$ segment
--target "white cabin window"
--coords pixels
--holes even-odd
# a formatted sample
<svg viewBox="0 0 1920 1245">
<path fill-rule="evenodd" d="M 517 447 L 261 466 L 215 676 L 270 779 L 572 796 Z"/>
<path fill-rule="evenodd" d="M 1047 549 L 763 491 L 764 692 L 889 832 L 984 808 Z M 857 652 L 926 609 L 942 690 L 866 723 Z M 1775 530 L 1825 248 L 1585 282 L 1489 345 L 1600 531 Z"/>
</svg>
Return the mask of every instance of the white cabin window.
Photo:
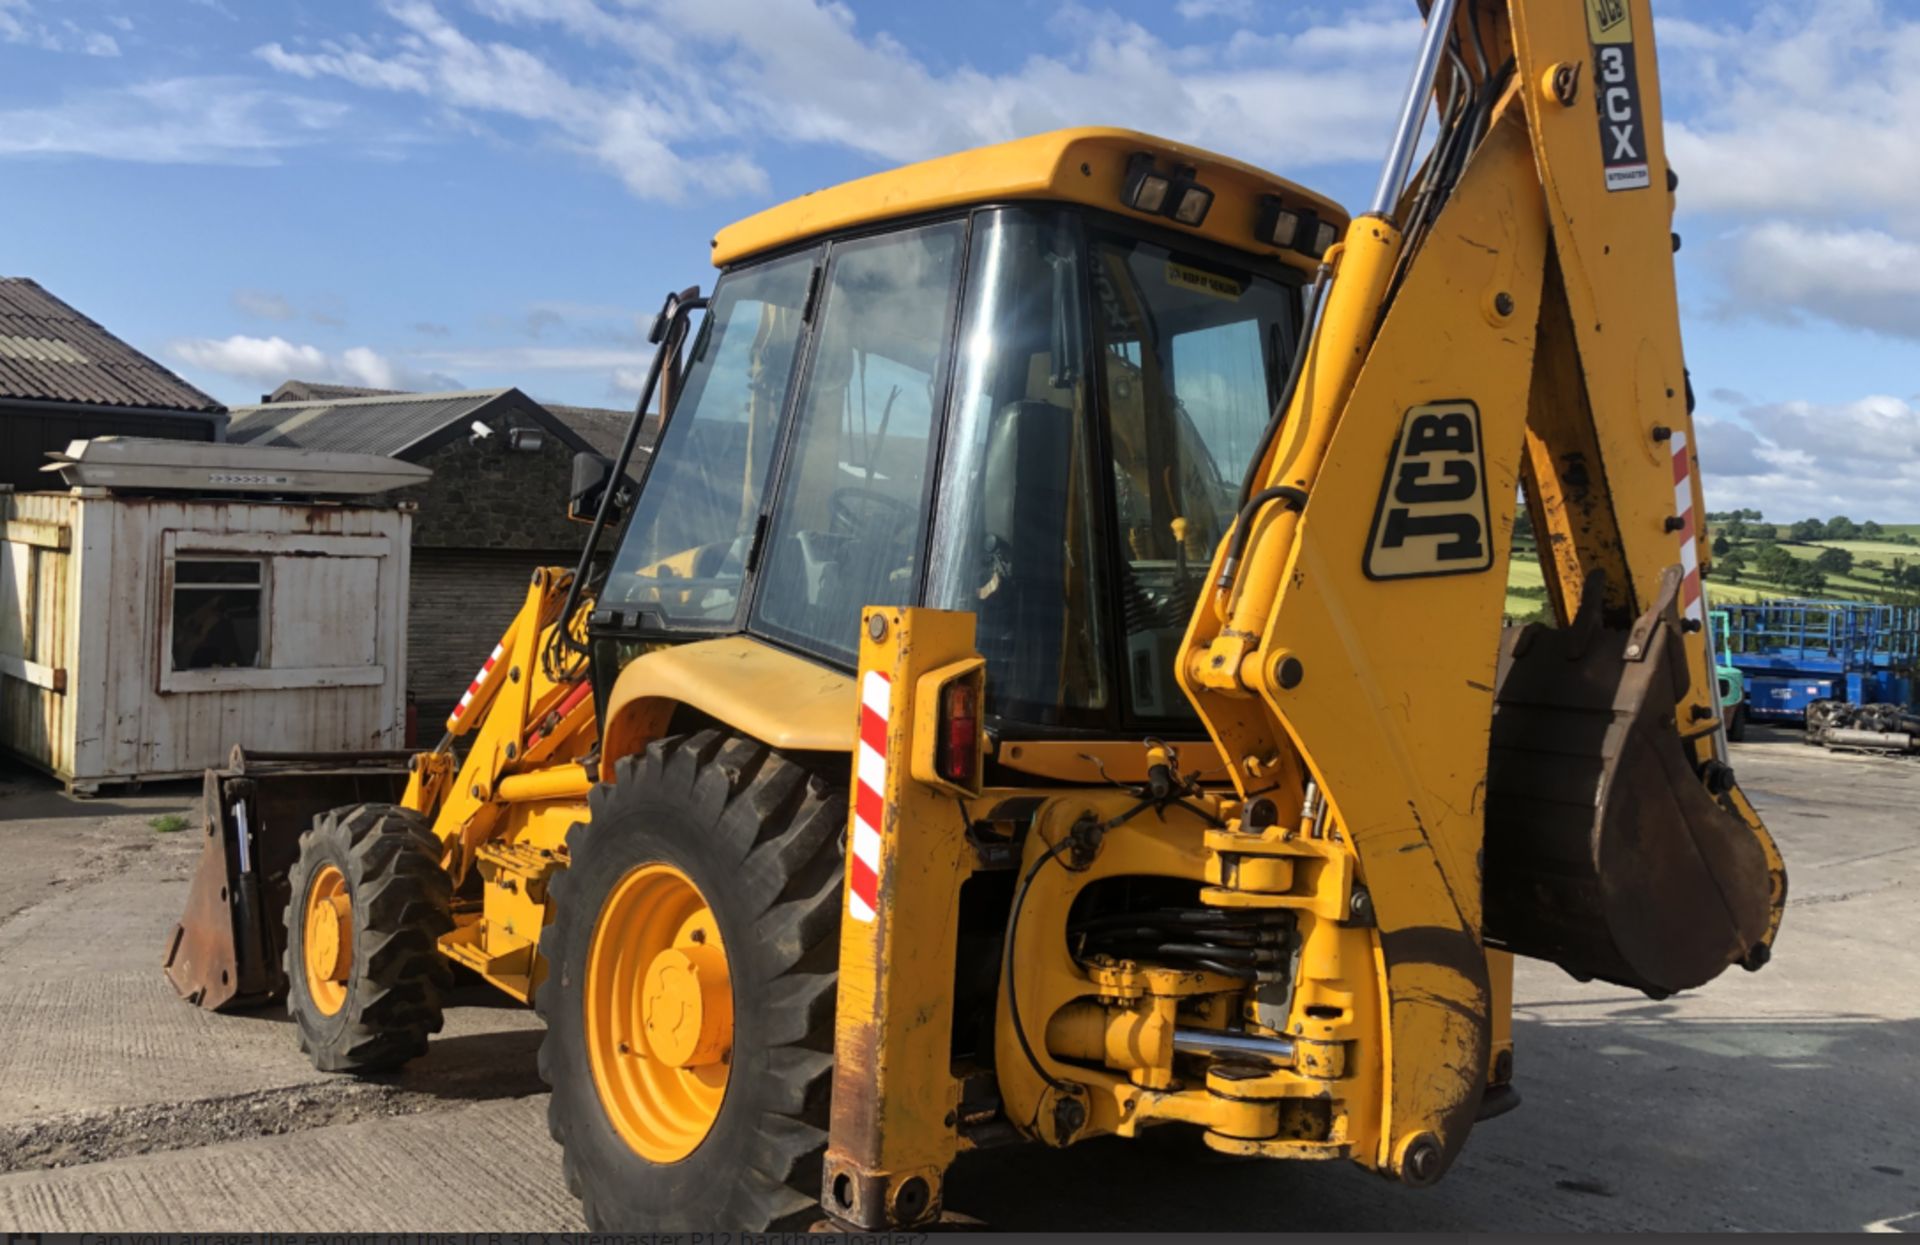
<svg viewBox="0 0 1920 1245">
<path fill-rule="evenodd" d="M 195 559 L 179 558 L 174 565 L 171 610 L 171 668 L 176 671 L 259 668 L 265 664 L 263 646 L 264 597 L 266 589 L 264 560 L 243 558 Z"/>
<path fill-rule="evenodd" d="M 387 682 L 388 670 L 381 657 L 383 628 L 404 615 L 404 577 L 381 572 L 396 551 L 387 536 L 265 532 L 206 532 L 165 531 L 161 551 L 166 572 L 158 586 L 156 605 L 162 621 L 157 690 L 163 693 L 267 692 L 300 688 L 375 686 Z"/>
</svg>

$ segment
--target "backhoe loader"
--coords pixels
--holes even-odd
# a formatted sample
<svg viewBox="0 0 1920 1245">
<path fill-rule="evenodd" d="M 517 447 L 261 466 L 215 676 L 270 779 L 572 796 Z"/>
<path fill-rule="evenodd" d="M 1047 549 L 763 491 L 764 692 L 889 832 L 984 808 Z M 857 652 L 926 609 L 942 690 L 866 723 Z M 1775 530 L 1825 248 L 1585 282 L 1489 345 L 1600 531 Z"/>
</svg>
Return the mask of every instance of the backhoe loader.
<svg viewBox="0 0 1920 1245">
<path fill-rule="evenodd" d="M 409 757 L 247 757 L 209 776 L 207 860 L 168 956 L 175 984 L 205 1007 L 285 996 L 303 1047 L 323 1070 L 385 1070 L 426 1052 L 456 967 L 539 1009 L 552 1132 L 590 1224 L 607 1227 L 921 1226 L 943 1214 L 945 1173 L 965 1150 L 1019 1142 L 1051 1147 L 1181 1125 L 1226 1155 L 1348 1160 L 1412 1187 L 1438 1181 L 1479 1122 L 1516 1105 L 1523 1064 L 1510 1026 L 1515 955 L 1661 998 L 1768 960 L 1786 899 L 1784 864 L 1726 762 L 1703 585 L 1708 556 L 1671 257 L 1675 175 L 1665 161 L 1647 0 L 1435 0 L 1376 193 L 1363 213 L 1236 160 L 1122 129 L 1067 129 L 879 174 L 771 208 L 716 235 L 717 285 L 666 301 L 648 388 L 666 422 L 637 487 L 625 482 L 638 424 L 615 462 L 581 461 L 575 509 L 590 525 L 577 566 L 542 570 L 433 750 Z M 1558 626 L 1501 627 L 1515 509 L 1527 505 Z"/>
</svg>

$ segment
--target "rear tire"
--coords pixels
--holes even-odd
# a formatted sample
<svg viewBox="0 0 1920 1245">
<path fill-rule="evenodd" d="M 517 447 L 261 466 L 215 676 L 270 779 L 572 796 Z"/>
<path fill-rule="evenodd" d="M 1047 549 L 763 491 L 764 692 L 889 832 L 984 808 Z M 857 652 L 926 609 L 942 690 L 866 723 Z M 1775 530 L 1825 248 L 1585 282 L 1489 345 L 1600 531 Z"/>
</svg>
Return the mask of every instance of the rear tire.
<svg viewBox="0 0 1920 1245">
<path fill-rule="evenodd" d="M 440 865 L 441 845 L 419 813 L 394 805 L 360 804 L 322 813 L 301 839 L 300 854 L 291 872 L 284 965 L 288 980 L 288 1011 L 297 1024 L 301 1048 L 321 1071 L 363 1073 L 394 1069 L 425 1051 L 429 1036 L 443 1028 L 443 997 L 451 986 L 451 968 L 438 949 L 438 937 L 452 929 L 451 880 Z M 328 962 L 338 965 L 337 975 L 328 973 L 309 958 L 309 947 L 344 934 L 348 943 Z M 320 908 L 327 890 L 341 897 L 336 928 L 322 933 Z"/>
<path fill-rule="evenodd" d="M 589 821 L 568 832 L 570 864 L 552 883 L 554 917 L 542 940 L 549 971 L 535 1001 L 548 1026 L 539 1057 L 540 1072 L 552 1089 L 548 1127 L 563 1150 L 566 1179 L 594 1230 L 802 1229 L 818 1219 L 818 1192 L 828 1127 L 846 811 L 844 791 L 758 742 L 707 731 L 660 741 L 617 764 L 615 781 L 591 792 Z M 611 1058 L 600 1018 L 619 1002 L 594 937 L 598 928 L 633 928 L 618 917 L 634 879 L 665 874 L 690 885 L 723 949 L 732 993 L 724 1087 L 706 1115 L 654 1160 L 644 1156 L 631 1139 L 635 1114 L 656 1110 L 630 1091 L 614 1104 L 626 1124 L 617 1124 L 597 1080 L 594 1050 L 602 1051 L 602 1075 L 630 1075 L 616 1059 L 657 1060 L 657 1053 L 639 1038 Z"/>
</svg>

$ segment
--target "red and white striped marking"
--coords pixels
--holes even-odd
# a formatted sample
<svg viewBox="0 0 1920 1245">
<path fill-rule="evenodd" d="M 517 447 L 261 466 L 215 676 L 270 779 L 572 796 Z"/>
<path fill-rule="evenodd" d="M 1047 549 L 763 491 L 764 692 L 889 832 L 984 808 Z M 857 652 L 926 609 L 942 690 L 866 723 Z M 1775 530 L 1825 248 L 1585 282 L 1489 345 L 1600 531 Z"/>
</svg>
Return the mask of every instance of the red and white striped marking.
<svg viewBox="0 0 1920 1245">
<path fill-rule="evenodd" d="M 454 728 L 497 664 L 504 655 L 504 645 L 497 645 L 489 657 L 470 683 L 469 687 L 456 706 L 449 718 L 447 724 L 449 731 Z"/>
<path fill-rule="evenodd" d="M 1697 523 L 1693 508 L 1693 495 L 1690 458 L 1686 432 L 1677 430 L 1671 436 L 1675 505 L 1675 514 L 1682 520 L 1678 532 L 1683 580 L 1680 592 L 1682 612 L 1706 625 L 1706 614 L 1697 547 Z"/>
<path fill-rule="evenodd" d="M 867 671 L 862 683 L 861 723 L 858 746 L 848 894 L 848 913 L 855 921 L 872 922 L 876 917 L 879 901 L 879 876 L 886 781 L 887 730 L 890 707 L 890 676 L 880 671 Z"/>
</svg>

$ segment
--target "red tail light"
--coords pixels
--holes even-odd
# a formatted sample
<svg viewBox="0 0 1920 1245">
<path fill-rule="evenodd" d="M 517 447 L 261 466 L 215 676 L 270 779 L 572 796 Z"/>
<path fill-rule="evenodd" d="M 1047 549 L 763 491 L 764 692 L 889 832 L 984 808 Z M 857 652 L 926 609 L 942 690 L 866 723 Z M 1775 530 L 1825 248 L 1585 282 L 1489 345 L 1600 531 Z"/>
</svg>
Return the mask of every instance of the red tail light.
<svg viewBox="0 0 1920 1245">
<path fill-rule="evenodd" d="M 949 684 L 942 692 L 942 717 L 944 728 L 940 760 L 940 774 L 949 781 L 964 786 L 972 786 L 977 768 L 979 731 L 978 698 L 974 683 L 962 677 Z"/>
</svg>

